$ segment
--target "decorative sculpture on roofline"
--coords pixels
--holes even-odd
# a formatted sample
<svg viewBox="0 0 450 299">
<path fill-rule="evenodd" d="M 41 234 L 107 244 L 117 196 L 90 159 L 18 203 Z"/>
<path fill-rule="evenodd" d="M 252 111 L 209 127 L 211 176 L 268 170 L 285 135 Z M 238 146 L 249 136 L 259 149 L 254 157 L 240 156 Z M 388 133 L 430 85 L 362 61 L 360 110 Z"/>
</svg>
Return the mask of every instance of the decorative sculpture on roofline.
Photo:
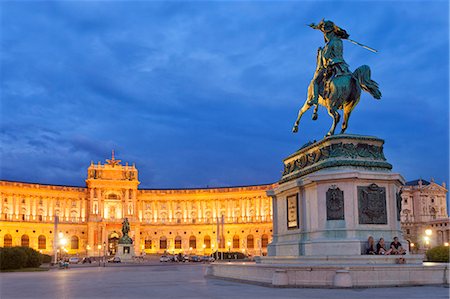
<svg viewBox="0 0 450 299">
<path fill-rule="evenodd" d="M 343 46 L 342 39 L 346 39 L 371 51 L 376 52 L 376 50 L 349 39 L 349 34 L 343 29 L 335 25 L 332 21 L 327 20 L 323 20 L 318 24 L 309 24 L 311 28 L 320 30 L 324 33 L 325 44 L 324 48 L 319 47 L 317 53 L 317 66 L 312 80 L 308 88 L 308 92 L 307 99 L 299 111 L 293 129 L 294 133 L 298 132 L 298 128 L 299 122 L 303 114 L 314 105 L 313 120 L 317 120 L 317 113 L 319 104 L 327 108 L 329 114 L 333 119 L 333 123 L 326 136 L 334 135 L 335 129 L 341 117 L 338 110 L 343 110 L 343 118 L 341 134 L 343 134 L 348 126 L 348 121 L 351 113 L 358 103 L 361 95 L 361 89 L 369 93 L 376 99 L 381 99 L 381 93 L 376 82 L 371 79 L 371 72 L 369 66 L 363 65 L 358 68 L 352 73 L 349 68 L 343 57 Z"/>
</svg>

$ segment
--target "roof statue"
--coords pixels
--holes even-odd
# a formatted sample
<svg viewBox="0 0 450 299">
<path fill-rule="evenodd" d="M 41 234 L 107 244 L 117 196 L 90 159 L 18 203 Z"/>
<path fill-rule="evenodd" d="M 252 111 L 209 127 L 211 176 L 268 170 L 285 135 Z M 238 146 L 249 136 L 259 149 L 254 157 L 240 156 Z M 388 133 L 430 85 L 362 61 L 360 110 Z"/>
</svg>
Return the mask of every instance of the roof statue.
<svg viewBox="0 0 450 299">
<path fill-rule="evenodd" d="M 113 149 L 112 151 L 112 155 L 111 159 L 106 159 L 107 165 L 111 165 L 113 167 L 117 165 L 120 165 L 121 160 L 116 160 L 115 158 L 115 154 Z"/>
<path fill-rule="evenodd" d="M 324 34 L 325 46 L 318 48 L 317 55 L 317 65 L 313 78 L 310 83 L 308 88 L 307 99 L 299 111 L 293 129 L 294 133 L 298 132 L 298 128 L 299 122 L 302 116 L 309 108 L 314 107 L 313 120 L 317 120 L 318 105 L 322 105 L 328 110 L 328 114 L 334 119 L 331 127 L 325 137 L 334 135 L 335 129 L 341 117 L 338 110 L 343 110 L 343 117 L 341 135 L 345 132 L 348 126 L 348 121 L 351 113 L 358 103 L 361 95 L 361 89 L 369 93 L 376 99 L 381 99 L 381 93 L 376 82 L 371 79 L 371 72 L 369 66 L 365 65 L 360 66 L 354 72 L 350 72 L 348 64 L 345 61 L 343 55 L 343 38 L 353 43 L 361 46 L 373 52 L 378 52 L 369 47 L 349 39 L 349 34 L 343 29 L 339 27 L 329 20 L 323 20 L 318 24 L 309 24 L 311 28 L 319 30 Z"/>
</svg>

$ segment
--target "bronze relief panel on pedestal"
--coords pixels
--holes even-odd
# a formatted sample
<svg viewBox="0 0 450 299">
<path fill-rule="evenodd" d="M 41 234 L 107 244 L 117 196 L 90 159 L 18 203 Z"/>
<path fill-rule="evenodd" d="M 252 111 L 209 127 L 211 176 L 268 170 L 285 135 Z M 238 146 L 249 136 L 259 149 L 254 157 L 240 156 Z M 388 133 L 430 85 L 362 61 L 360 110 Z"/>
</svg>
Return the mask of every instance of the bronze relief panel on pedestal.
<svg viewBox="0 0 450 299">
<path fill-rule="evenodd" d="M 386 191 L 384 187 L 380 187 L 376 184 L 372 184 L 366 187 L 360 186 L 357 187 L 358 197 L 358 204 L 359 224 L 387 224 L 386 194 Z"/>
<path fill-rule="evenodd" d="M 326 193 L 326 200 L 327 216 L 327 220 L 343 220 L 345 219 L 344 214 L 344 195 L 343 191 L 342 191 L 334 185 L 330 187 Z"/>
</svg>

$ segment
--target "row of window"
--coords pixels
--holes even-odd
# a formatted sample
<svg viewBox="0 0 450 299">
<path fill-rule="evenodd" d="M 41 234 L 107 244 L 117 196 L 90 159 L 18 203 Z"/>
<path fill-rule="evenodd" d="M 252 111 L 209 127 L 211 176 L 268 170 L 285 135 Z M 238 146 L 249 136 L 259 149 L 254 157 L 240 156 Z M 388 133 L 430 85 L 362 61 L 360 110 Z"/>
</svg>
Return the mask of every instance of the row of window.
<svg viewBox="0 0 450 299">
<path fill-rule="evenodd" d="M 41 234 L 38 238 L 38 249 L 43 249 L 43 250 L 47 249 L 47 241 L 45 236 Z M 79 249 L 79 238 L 76 236 L 72 236 L 71 239 L 70 246 L 71 244 L 70 249 Z M 29 236 L 25 234 L 21 236 L 21 246 L 25 247 L 29 247 L 30 241 Z M 4 247 L 12 247 L 12 237 L 9 233 L 4 236 Z"/>
<path fill-rule="evenodd" d="M 252 235 L 248 235 L 246 239 L 247 241 L 247 249 L 255 249 L 254 236 Z M 168 249 L 168 241 L 166 237 L 162 236 L 159 240 L 159 249 Z M 240 249 L 240 237 L 236 235 L 233 237 L 232 244 L 231 244 L 233 249 Z M 174 249 L 182 249 L 182 240 L 181 236 L 176 236 L 174 242 Z M 193 249 L 197 249 L 197 241 L 195 236 L 189 236 L 189 247 Z M 205 249 L 211 249 L 211 236 L 205 236 L 203 242 Z M 261 247 L 266 248 L 268 244 L 269 239 L 267 234 L 263 234 L 261 238 Z M 144 245 L 146 249 L 152 249 L 152 240 L 145 240 Z M 226 248 L 228 244 L 225 243 L 225 239 L 222 235 L 222 239 L 219 243 L 219 248 Z"/>
</svg>

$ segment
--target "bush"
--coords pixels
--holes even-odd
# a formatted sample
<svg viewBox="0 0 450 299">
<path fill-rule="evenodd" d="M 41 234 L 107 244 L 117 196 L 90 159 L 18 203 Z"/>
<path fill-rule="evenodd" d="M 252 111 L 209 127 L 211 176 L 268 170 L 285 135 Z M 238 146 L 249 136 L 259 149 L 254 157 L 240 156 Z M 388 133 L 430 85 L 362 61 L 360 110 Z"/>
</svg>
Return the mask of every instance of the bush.
<svg viewBox="0 0 450 299">
<path fill-rule="evenodd" d="M 27 260 L 25 266 L 25 267 L 29 268 L 28 267 L 34 268 L 39 267 L 42 263 L 42 255 L 37 251 L 29 247 L 17 247 L 18 249 L 24 251 L 27 256 Z"/>
<path fill-rule="evenodd" d="M 427 261 L 438 262 L 444 262 L 448 263 L 449 261 L 449 247 L 447 246 L 438 246 L 428 250 L 426 253 Z"/>
<path fill-rule="evenodd" d="M 6 248 L 0 248 L 0 260 L 1 270 L 18 269 L 31 267 L 36 268 L 40 266 L 42 262 L 42 255 L 34 249 L 27 247 L 10 247 Z"/>
<path fill-rule="evenodd" d="M 42 263 L 51 263 L 52 261 L 52 256 L 51 256 L 47 254 L 41 254 L 42 258 Z"/>
<path fill-rule="evenodd" d="M 27 255 L 24 251 L 20 250 L 16 247 L 10 247 L 6 248 L 1 248 L 0 251 L 0 269 L 2 270 L 19 269 L 25 267 L 27 263 Z"/>
</svg>

